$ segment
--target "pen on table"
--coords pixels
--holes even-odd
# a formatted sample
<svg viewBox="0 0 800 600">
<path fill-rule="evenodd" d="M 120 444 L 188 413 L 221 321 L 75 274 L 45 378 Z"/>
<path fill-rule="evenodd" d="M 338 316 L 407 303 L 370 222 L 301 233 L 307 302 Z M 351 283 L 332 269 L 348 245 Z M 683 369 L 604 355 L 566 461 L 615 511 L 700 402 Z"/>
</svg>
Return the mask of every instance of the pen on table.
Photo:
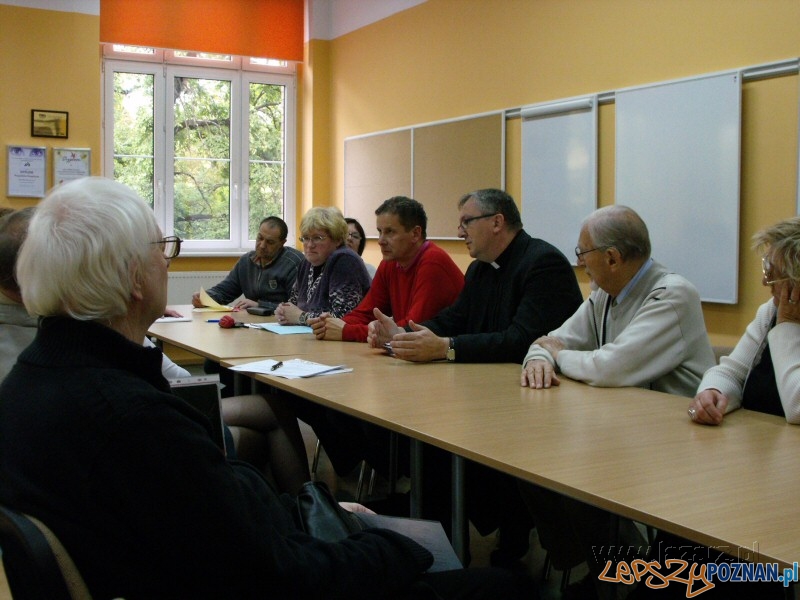
<svg viewBox="0 0 800 600">
<path fill-rule="evenodd" d="M 273 365 L 270 369 L 270 371 L 274 371 L 278 369 L 283 366 L 283 362 L 282 361 L 278 361 L 277 363 Z"/>
<path fill-rule="evenodd" d="M 218 323 L 221 321 L 218 319 L 210 319 L 205 322 L 209 323 Z"/>
</svg>

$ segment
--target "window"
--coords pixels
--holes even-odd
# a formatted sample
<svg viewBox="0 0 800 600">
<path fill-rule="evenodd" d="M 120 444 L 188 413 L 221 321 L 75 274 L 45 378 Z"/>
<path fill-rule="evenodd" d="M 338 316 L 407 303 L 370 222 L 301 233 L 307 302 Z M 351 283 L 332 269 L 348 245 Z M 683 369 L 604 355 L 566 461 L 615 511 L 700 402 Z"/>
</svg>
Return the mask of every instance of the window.
<svg viewBox="0 0 800 600">
<path fill-rule="evenodd" d="M 290 237 L 294 237 L 295 189 L 295 79 L 288 64 L 270 60 L 162 50 L 147 53 L 138 48 L 105 47 L 104 78 L 105 113 L 104 142 L 104 173 L 130 186 L 150 203 L 165 235 L 176 235 L 185 240 L 181 254 L 237 254 L 253 248 L 259 222 L 268 215 L 280 215 L 289 225 Z"/>
</svg>

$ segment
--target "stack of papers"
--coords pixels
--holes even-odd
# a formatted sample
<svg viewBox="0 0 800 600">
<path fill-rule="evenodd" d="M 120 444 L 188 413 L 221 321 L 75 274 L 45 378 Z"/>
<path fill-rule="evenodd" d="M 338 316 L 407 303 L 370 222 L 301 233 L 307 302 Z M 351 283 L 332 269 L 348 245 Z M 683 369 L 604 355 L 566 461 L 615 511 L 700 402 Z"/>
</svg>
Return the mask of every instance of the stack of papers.
<svg viewBox="0 0 800 600">
<path fill-rule="evenodd" d="M 245 325 L 250 328 L 267 330 L 274 333 L 283 335 L 286 334 L 297 334 L 312 333 L 312 328 L 308 326 L 296 325 L 281 325 L 277 323 L 249 323 Z"/>
<path fill-rule="evenodd" d="M 204 307 L 200 308 L 194 308 L 193 311 L 198 312 L 233 312 L 233 307 L 222 305 L 218 303 L 212 298 L 208 294 L 202 286 L 199 291 L 199 298 Z"/>
<path fill-rule="evenodd" d="M 293 379 L 352 372 L 352 368 L 347 368 L 343 365 L 333 366 L 307 361 L 300 359 L 294 359 L 283 361 L 279 361 L 271 359 L 262 360 L 230 367 L 231 370 L 251 373 L 255 373 L 278 376 L 288 379 Z M 280 364 L 279 367 L 273 370 L 273 366 Z"/>
</svg>

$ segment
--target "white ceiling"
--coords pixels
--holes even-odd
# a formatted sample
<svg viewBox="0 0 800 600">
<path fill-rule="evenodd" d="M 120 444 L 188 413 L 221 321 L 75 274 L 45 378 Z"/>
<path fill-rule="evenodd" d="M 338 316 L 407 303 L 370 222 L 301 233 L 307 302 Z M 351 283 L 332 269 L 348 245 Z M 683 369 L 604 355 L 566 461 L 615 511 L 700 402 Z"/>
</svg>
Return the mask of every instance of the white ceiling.
<svg viewBox="0 0 800 600">
<path fill-rule="evenodd" d="M 33 8 L 51 10 L 99 15 L 99 8 L 100 0 L 0 0 L 0 4 L 4 4 L 29 8 Z"/>
<path fill-rule="evenodd" d="M 330 40 L 422 3 L 427 0 L 307 0 L 307 16 L 306 39 L 321 39 Z"/>
</svg>

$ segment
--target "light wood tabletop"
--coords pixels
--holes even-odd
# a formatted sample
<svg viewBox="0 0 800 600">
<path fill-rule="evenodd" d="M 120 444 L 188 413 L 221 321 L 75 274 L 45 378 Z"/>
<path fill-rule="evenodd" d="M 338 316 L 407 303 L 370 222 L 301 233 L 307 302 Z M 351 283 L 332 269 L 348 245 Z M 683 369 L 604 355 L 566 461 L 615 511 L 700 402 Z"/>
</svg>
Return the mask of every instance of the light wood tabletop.
<svg viewBox="0 0 800 600">
<path fill-rule="evenodd" d="M 273 322 L 275 317 L 263 317 L 251 315 L 245 311 L 232 312 L 194 312 L 191 305 L 179 305 L 170 307 L 193 320 L 186 322 L 157 322 L 150 326 L 148 333 L 162 341 L 218 362 L 224 358 L 251 357 L 270 355 L 283 355 L 280 346 L 268 343 L 270 337 L 288 338 L 297 336 L 277 336 L 268 332 L 243 327 L 227 329 L 220 327 L 218 322 L 207 322 L 220 320 L 224 315 L 230 315 L 236 322 L 247 323 Z"/>
<path fill-rule="evenodd" d="M 686 398 L 635 388 L 597 388 L 562 379 L 562 385 L 545 391 L 519 387 L 519 365 L 510 364 L 411 363 L 395 359 L 364 344 L 316 341 L 311 335 L 279 336 L 258 331 L 248 332 L 267 337 L 260 356 L 277 356 L 276 349 L 325 364 L 344 364 L 354 369 L 352 373 L 293 380 L 260 375 L 256 379 L 510 474 L 633 519 L 756 562 L 776 562 L 787 567 L 800 558 L 800 541 L 792 525 L 800 520 L 800 477 L 793 467 L 800 456 L 800 428 L 786 424 L 785 419 L 742 410 L 729 415 L 721 427 L 703 427 L 688 420 Z M 202 335 L 194 338 L 198 345 L 187 349 L 211 357 L 215 338 Z M 236 361 L 231 353 L 223 364 L 247 362 L 247 355 L 241 354 Z"/>
</svg>

